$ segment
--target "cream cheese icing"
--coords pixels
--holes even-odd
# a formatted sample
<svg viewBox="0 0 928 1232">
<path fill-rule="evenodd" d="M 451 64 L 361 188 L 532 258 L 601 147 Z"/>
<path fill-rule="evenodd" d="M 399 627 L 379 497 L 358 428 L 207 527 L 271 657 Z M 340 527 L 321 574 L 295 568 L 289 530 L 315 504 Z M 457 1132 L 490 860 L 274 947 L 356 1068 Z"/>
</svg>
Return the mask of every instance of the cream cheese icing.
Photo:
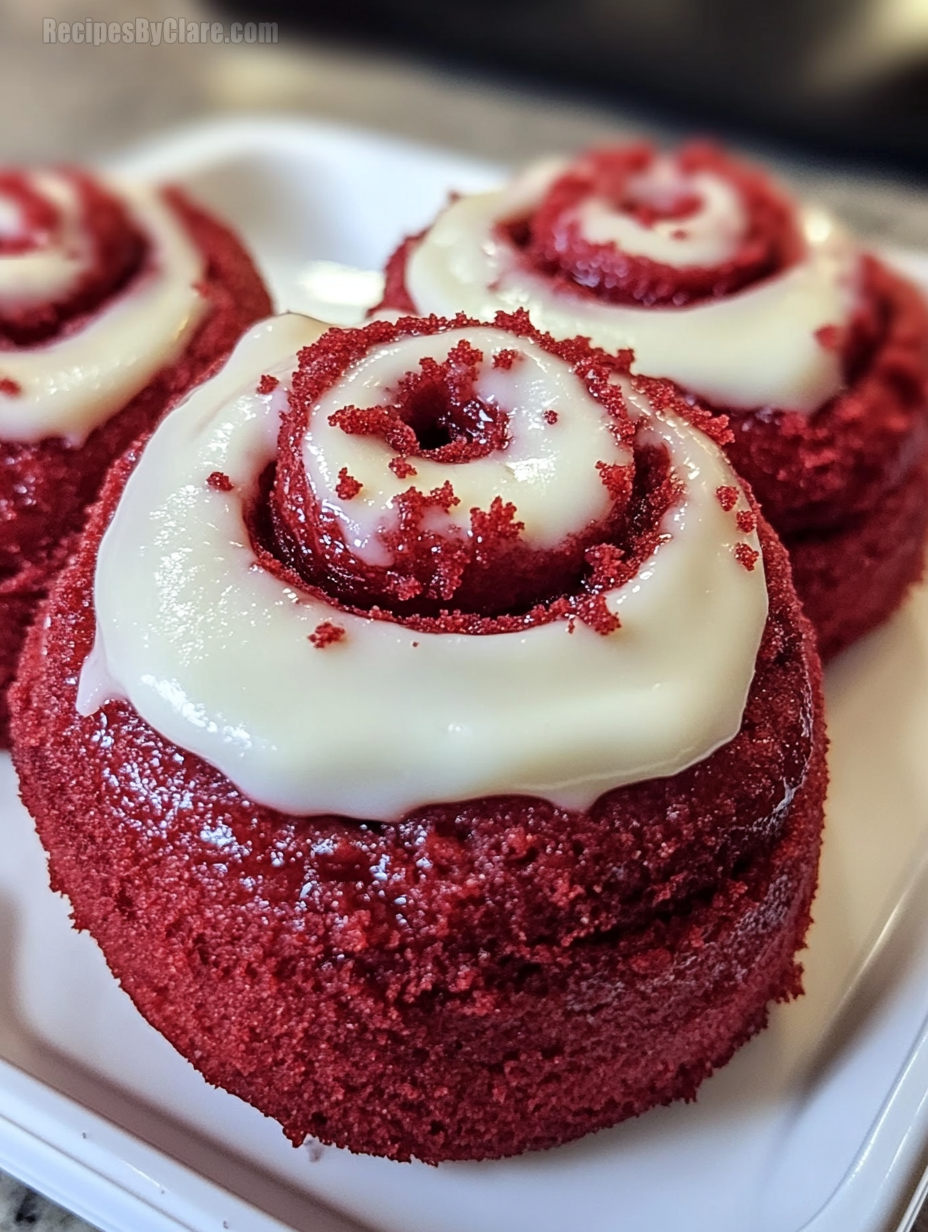
<svg viewBox="0 0 928 1232">
<path fill-rule="evenodd" d="M 679 417 L 659 412 L 626 384 L 626 396 L 668 450 L 682 496 L 664 520 L 662 540 L 634 579 L 605 597 L 622 625 L 608 636 L 566 619 L 511 633 L 472 635 L 424 632 L 338 609 L 317 596 L 297 590 L 257 565 L 242 509 L 274 451 L 279 418 L 297 351 L 320 335 L 323 325 L 289 314 L 263 323 L 246 335 L 221 373 L 194 391 L 156 430 L 131 476 L 100 549 L 95 581 L 96 643 L 81 673 L 77 708 L 88 715 L 109 699 L 126 699 L 160 734 L 218 767 L 247 797 L 287 812 L 391 820 L 422 804 L 506 793 L 539 795 L 571 809 L 585 807 L 610 787 L 679 771 L 730 740 L 739 729 L 768 607 L 761 563 L 749 573 L 733 554 L 737 542 L 760 547 L 718 503 L 717 488 L 739 484 L 718 446 Z M 345 637 L 323 651 L 309 638 L 327 620 L 343 628 Z M 261 374 L 279 376 L 282 384 L 269 395 L 255 392 Z M 218 490 L 207 481 L 218 469 L 231 481 L 231 490 Z"/>
<path fill-rule="evenodd" d="M 384 403 L 405 373 L 416 370 L 422 357 L 443 361 L 454 344 L 465 338 L 484 355 L 474 392 L 488 405 L 503 408 L 508 418 L 508 445 L 503 453 L 454 465 L 416 456 L 416 488 L 427 492 L 450 480 L 458 502 L 444 516 L 449 523 L 468 529 L 472 508 L 488 510 L 495 496 L 516 504 L 525 542 L 546 549 L 607 515 L 611 502 L 597 470 L 597 462 L 622 466 L 631 462 L 630 452 L 618 443 L 600 404 L 579 384 L 568 365 L 532 343 L 492 329 L 468 328 L 426 337 L 410 337 L 380 348 L 359 362 L 316 404 L 302 456 L 316 498 L 335 514 L 354 553 L 371 565 L 389 564 L 377 533 L 395 522 L 395 499 L 410 488 L 410 480 L 398 477 L 388 466 L 396 451 L 377 438 L 346 434 L 328 418 L 345 404 L 364 409 Z M 338 477 L 342 468 L 363 486 L 349 501 L 338 497 Z M 515 348 L 521 359 L 511 369 L 493 368 L 492 356 Z M 557 423 L 551 426 L 545 416 L 553 410 Z"/>
<path fill-rule="evenodd" d="M 732 258 L 747 227 L 746 212 L 738 192 L 721 177 L 706 172 L 684 173 L 671 158 L 657 158 L 647 170 L 629 178 L 627 190 L 630 197 L 660 206 L 668 206 L 685 194 L 698 198 L 699 205 L 682 220 L 673 218 L 659 219 L 645 226 L 634 214 L 615 209 L 602 197 L 594 196 L 580 204 L 573 213 L 581 233 L 589 242 L 597 244 L 612 243 L 625 252 L 679 268 L 690 266 L 714 267 Z"/>
<path fill-rule="evenodd" d="M 92 250 L 82 226 L 82 205 L 79 192 L 73 180 L 67 175 L 51 171 L 36 171 L 25 177 L 34 191 L 49 201 L 57 211 L 58 224 L 47 244 L 18 253 L 7 253 L 0 256 L 0 305 L 6 308 L 29 307 L 66 297 L 87 270 L 92 259 Z M 23 230 L 22 211 L 14 200 L 4 197 L 0 188 L 0 234 L 12 239 Z"/>
<path fill-rule="evenodd" d="M 142 390 L 160 370 L 178 359 L 209 306 L 197 287 L 205 271 L 203 256 L 157 188 L 125 183 L 112 186 L 151 245 L 149 262 L 129 286 L 106 303 L 83 326 L 44 344 L 0 352 L 0 374 L 19 388 L 17 393 L 0 392 L 0 439 L 30 442 L 57 435 L 76 445 Z M 63 212 L 61 243 L 45 252 L 0 256 L 0 298 L 6 304 L 40 302 L 45 295 L 65 291 L 81 271 L 87 255 L 78 234 L 73 189 L 64 176 L 36 172 L 35 187 L 50 195 Z"/>
<path fill-rule="evenodd" d="M 528 309 L 535 326 L 559 338 L 582 335 L 609 352 L 631 347 L 635 354 L 634 372 L 666 378 L 720 406 L 746 409 L 771 406 L 809 414 L 841 389 L 841 356 L 821 344 L 816 336 L 823 327 L 844 324 L 852 312 L 858 295 L 859 255 L 849 238 L 823 210 L 804 209 L 799 217 L 807 248 L 803 258 L 780 274 L 725 297 L 679 308 L 645 307 L 610 304 L 561 289 L 525 266 L 499 224 L 515 219 L 535 207 L 565 165 L 546 163 L 499 191 L 462 197 L 448 206 L 412 250 L 406 266 L 406 286 L 418 312 L 450 315 L 459 310 L 476 319 L 492 319 L 499 310 Z M 588 238 L 630 240 L 630 251 L 670 263 L 686 260 L 687 242 L 660 241 L 660 231 L 647 243 L 660 246 L 652 252 L 646 248 L 641 229 L 594 197 L 579 219 Z M 742 222 L 735 196 L 721 178 L 702 172 L 700 180 L 714 183 L 712 197 L 703 196 L 705 232 L 725 252 Z M 662 255 L 671 245 L 680 256 Z"/>
</svg>

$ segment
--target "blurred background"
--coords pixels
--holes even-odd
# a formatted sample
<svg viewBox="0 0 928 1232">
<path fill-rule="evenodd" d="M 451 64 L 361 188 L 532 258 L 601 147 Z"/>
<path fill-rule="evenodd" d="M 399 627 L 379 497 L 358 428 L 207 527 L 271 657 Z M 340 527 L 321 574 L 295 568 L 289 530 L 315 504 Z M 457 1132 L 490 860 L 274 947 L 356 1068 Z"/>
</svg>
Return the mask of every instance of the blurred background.
<svg viewBox="0 0 928 1232">
<path fill-rule="evenodd" d="M 224 6 L 177 0 L 4 0 L 0 4 L 0 105 L 8 119 L 0 139 L 0 157 L 16 158 L 97 156 L 189 119 L 237 111 L 308 114 L 353 123 L 509 163 L 624 135 L 644 133 L 670 139 L 685 132 L 714 132 L 764 158 L 841 212 L 860 232 L 898 244 L 928 245 L 928 0 L 571 0 L 457 0 L 452 5 L 416 0 L 272 0 L 257 11 L 247 0 L 228 0 Z M 42 41 L 46 22 L 121 22 L 141 16 L 153 22 L 169 18 L 193 21 L 277 21 L 278 43 L 80 44 Z"/>
<path fill-rule="evenodd" d="M 827 150 L 883 159 L 923 170 L 928 149 L 926 90 L 928 83 L 928 5 L 922 0 L 647 0 L 571 0 L 460 0 L 452 5 L 437 5 L 427 0 L 344 0 L 336 5 L 315 0 L 275 0 L 264 15 L 277 17 L 290 31 L 299 28 L 448 56 L 462 62 L 515 72 L 548 85 L 554 82 L 619 103 L 647 104 L 705 125 L 756 129 Z"/>
</svg>

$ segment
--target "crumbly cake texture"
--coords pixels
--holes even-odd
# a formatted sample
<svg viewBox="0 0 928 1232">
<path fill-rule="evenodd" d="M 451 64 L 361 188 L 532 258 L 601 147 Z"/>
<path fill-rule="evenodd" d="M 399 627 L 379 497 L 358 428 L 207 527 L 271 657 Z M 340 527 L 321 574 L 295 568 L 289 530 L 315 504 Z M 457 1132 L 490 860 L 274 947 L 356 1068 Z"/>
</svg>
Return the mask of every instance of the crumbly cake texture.
<svg viewBox="0 0 928 1232">
<path fill-rule="evenodd" d="M 785 552 L 764 521 L 758 523 L 769 590 L 769 613 L 740 732 L 732 741 L 683 773 L 611 790 L 585 812 L 567 812 L 539 799 L 509 796 L 420 808 L 393 823 L 287 816 L 246 799 L 218 770 L 160 737 L 126 702 L 110 702 L 86 718 L 75 710 L 76 683 L 95 634 L 92 594 L 96 552 L 139 451 L 134 446 L 112 470 L 73 558 L 63 570 L 28 638 L 13 696 L 14 756 L 23 795 L 48 853 L 52 887 L 70 897 L 75 924 L 96 937 L 114 974 L 146 1018 L 210 1080 L 277 1119 L 295 1145 L 307 1137 L 399 1160 L 486 1159 L 557 1145 L 677 1098 L 693 1098 L 699 1083 L 765 1024 L 770 1002 L 799 994 L 801 949 L 815 886 L 826 780 L 820 668 L 813 637 L 796 599 Z"/>
<path fill-rule="evenodd" d="M 168 406 L 224 359 L 247 326 L 273 311 L 260 276 L 236 235 L 175 190 L 168 190 L 168 201 L 207 260 L 201 288 L 212 308 L 177 362 L 161 371 L 129 403 L 92 432 L 82 444 L 74 447 L 58 436 L 34 442 L 0 441 L 0 748 L 8 744 L 7 692 L 27 626 L 52 577 L 67 555 L 69 540 L 82 527 L 88 506 L 97 495 L 107 468 L 138 435 L 152 427 Z M 8 343 L 46 341 L 59 330 L 76 330 L 111 292 L 124 288 L 144 262 L 145 247 L 141 238 L 120 228 L 117 203 L 103 193 L 105 226 L 99 222 L 98 250 L 104 263 L 93 281 L 67 303 L 41 318 L 35 313 L 0 324 L 0 334 Z"/>
<path fill-rule="evenodd" d="M 783 411 L 726 412 L 734 437 L 727 451 L 738 471 L 748 477 L 767 517 L 784 541 L 792 560 L 797 591 L 817 632 L 821 654 L 827 659 L 888 618 L 922 574 L 928 507 L 925 495 L 928 478 L 928 310 L 918 289 L 873 258 L 863 258 L 861 306 L 844 339 L 823 339 L 823 345 L 840 345 L 845 359 L 846 388 L 811 417 Z"/>
<path fill-rule="evenodd" d="M 766 517 L 785 543 L 793 563 L 796 587 L 819 638 L 821 654 L 826 660 L 892 615 L 922 573 L 928 504 L 922 499 L 928 465 L 928 311 L 921 293 L 910 282 L 870 255 L 862 256 L 859 309 L 843 331 L 823 331 L 819 341 L 842 352 L 845 388 L 810 416 L 767 406 L 753 410 L 712 407 L 714 413 L 727 415 L 734 435 L 727 450 L 739 472 L 752 486 Z M 519 258 L 534 274 L 545 273 L 567 296 L 660 307 L 688 305 L 719 294 L 734 294 L 787 269 L 802 253 L 801 241 L 789 219 L 796 214 L 766 175 L 704 147 L 684 147 L 679 160 L 705 160 L 705 169 L 719 173 L 740 189 L 751 220 L 747 240 L 731 268 L 717 271 L 710 296 L 705 270 L 655 265 L 643 258 L 624 258 L 616 264 L 616 248 L 601 244 L 597 253 L 563 246 L 563 227 L 557 232 L 553 219 L 591 190 L 622 201 L 621 192 L 608 187 L 610 169 L 654 155 L 648 146 L 594 153 L 558 179 L 533 217 L 508 224 L 507 229 Z M 405 267 L 422 235 L 408 237 L 389 258 L 382 308 L 411 312 L 416 310 L 405 282 Z M 561 235 L 557 251 L 538 236 Z"/>
</svg>

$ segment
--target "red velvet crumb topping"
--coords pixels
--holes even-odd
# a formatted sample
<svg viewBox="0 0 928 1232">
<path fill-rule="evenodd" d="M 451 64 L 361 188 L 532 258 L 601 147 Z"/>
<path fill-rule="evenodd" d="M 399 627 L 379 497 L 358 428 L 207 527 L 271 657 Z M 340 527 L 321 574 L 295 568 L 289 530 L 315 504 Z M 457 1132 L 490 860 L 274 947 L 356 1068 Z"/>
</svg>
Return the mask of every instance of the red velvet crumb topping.
<svg viewBox="0 0 928 1232">
<path fill-rule="evenodd" d="M 840 326 L 833 324 L 828 324 L 821 327 L 814 332 L 815 339 L 825 350 L 837 352 L 842 349 L 845 331 Z"/>
<path fill-rule="evenodd" d="M 348 473 L 347 468 L 343 467 L 339 470 L 338 480 L 336 487 L 336 492 L 339 497 L 344 500 L 350 500 L 359 493 L 363 485 L 362 483 Z"/>
<path fill-rule="evenodd" d="M 344 372 L 376 346 L 483 324 L 462 317 L 374 321 L 360 329 L 331 331 L 301 353 L 280 435 L 279 454 L 266 512 L 253 519 L 261 562 L 340 607 L 427 631 L 493 633 L 525 628 L 554 619 L 581 620 L 605 635 L 619 623 L 606 605 L 605 592 L 624 582 L 658 543 L 662 516 L 679 497 L 665 450 L 638 442 L 639 423 L 628 416 L 618 376 L 629 380 L 629 352 L 610 357 L 581 338 L 560 343 L 534 329 L 524 312 L 497 315 L 495 327 L 512 335 L 513 345 L 494 354 L 520 353 L 518 341 L 525 338 L 567 363 L 601 406 L 617 439 L 629 449 L 629 465 L 601 464 L 598 472 L 608 495 L 607 514 L 553 547 L 541 549 L 527 542 L 517 506 L 496 495 L 486 507 L 457 512 L 460 502 L 450 480 L 429 490 L 412 485 L 393 499 L 391 519 L 377 533 L 387 563 L 375 566 L 356 556 L 334 511 L 315 495 L 303 464 L 304 439 L 319 403 Z M 417 457 L 464 464 L 507 446 L 508 424 L 505 409 L 482 403 L 477 384 L 484 357 L 472 343 L 455 339 L 445 358 L 424 356 L 375 407 L 342 406 L 329 414 L 327 422 L 347 433 L 380 438 L 387 447 L 383 465 L 403 480 L 414 476 Z M 680 413 L 680 394 L 656 381 L 665 405 Z M 344 471 L 339 474 L 339 494 L 350 499 L 358 481 Z M 691 417 L 699 413 L 687 403 L 682 410 Z"/>
<path fill-rule="evenodd" d="M 324 621 L 319 624 L 308 639 L 317 649 L 324 649 L 345 639 L 346 631 L 343 627 L 332 622 Z"/>
<path fill-rule="evenodd" d="M 716 488 L 716 496 L 722 508 L 726 512 L 730 512 L 735 506 L 739 498 L 739 492 L 736 487 L 728 485 L 724 485 Z"/>
<path fill-rule="evenodd" d="M 398 478 L 402 479 L 411 478 L 417 474 L 416 468 L 403 457 L 394 457 L 388 464 L 390 469 Z"/>
</svg>

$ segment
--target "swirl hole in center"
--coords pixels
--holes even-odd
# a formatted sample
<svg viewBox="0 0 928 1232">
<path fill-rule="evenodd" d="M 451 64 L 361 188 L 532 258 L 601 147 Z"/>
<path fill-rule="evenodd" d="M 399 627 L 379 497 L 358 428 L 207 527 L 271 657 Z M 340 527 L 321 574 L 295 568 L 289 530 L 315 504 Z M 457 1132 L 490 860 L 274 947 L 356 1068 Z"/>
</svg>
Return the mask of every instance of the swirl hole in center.
<svg viewBox="0 0 928 1232">
<path fill-rule="evenodd" d="M 261 516 L 251 521 L 262 562 L 272 568 L 271 557 L 293 578 L 338 607 L 420 627 L 467 632 L 491 632 L 572 616 L 607 634 L 616 626 L 603 597 L 628 577 L 656 542 L 663 513 L 679 496 L 666 455 L 648 444 L 644 423 L 629 418 L 616 376 L 621 362 L 594 350 L 582 339 L 559 343 L 535 332 L 527 319 L 502 317 L 499 344 L 474 339 L 442 349 L 430 342 L 433 358 L 407 360 L 413 338 L 434 336 L 449 328 L 490 328 L 460 317 L 451 322 L 377 322 L 341 337 L 332 331 L 302 353 L 280 430 L 276 468 Z M 545 364 L 521 343 L 523 337 L 569 367 L 603 409 L 603 435 L 587 458 L 592 497 L 582 488 L 581 517 L 570 513 L 573 496 L 564 496 L 566 520 L 560 536 L 536 530 L 552 506 L 533 504 L 528 489 L 522 509 L 511 479 L 522 464 L 547 477 L 548 443 L 555 460 L 565 446 L 556 440 L 582 411 L 567 404 L 549 415 L 535 407 L 525 426 L 519 410 L 538 378 L 533 366 L 521 377 L 521 364 Z M 326 397 L 348 365 L 371 359 L 369 366 L 354 369 L 352 389 L 363 389 L 376 406 L 350 406 Z M 431 461 L 477 459 L 500 442 L 508 428 L 513 434 L 504 455 L 437 476 Z M 389 446 L 386 458 L 377 447 L 340 451 L 341 433 L 379 438 Z M 405 344 L 405 354 L 390 353 L 394 344 Z M 495 405 L 497 400 L 513 409 L 508 416 Z M 549 496 L 552 480 L 538 481 Z"/>
<path fill-rule="evenodd" d="M 368 408 L 345 406 L 330 417 L 330 422 L 348 434 L 379 437 L 395 452 L 406 457 L 423 457 L 439 463 L 455 464 L 479 459 L 505 447 L 508 440 L 508 416 L 502 408 L 491 404 L 478 395 L 476 385 L 484 359 L 483 353 L 465 340 L 453 347 L 443 363 L 428 357 L 421 359 L 419 371 L 407 373 L 391 393 L 391 401 Z"/>
<path fill-rule="evenodd" d="M 611 633 L 618 623 L 604 602 L 607 592 L 631 580 L 663 536 L 662 523 L 682 493 L 664 444 L 642 441 L 635 445 L 634 477 L 621 518 L 600 526 L 593 535 L 564 542 L 558 550 L 543 555 L 526 553 L 514 539 L 514 551 L 502 553 L 491 569 L 464 570 L 450 602 L 424 588 L 417 594 L 403 599 L 391 586 L 389 571 L 366 570 L 320 522 L 313 527 L 311 550 L 293 536 L 293 522 L 282 519 L 278 501 L 281 490 L 279 464 L 271 464 L 263 473 L 245 512 L 250 538 L 261 566 L 294 585 L 326 599 L 336 609 L 395 621 L 421 631 L 484 634 L 510 632 L 566 617 L 581 620 L 600 633 Z"/>
</svg>

